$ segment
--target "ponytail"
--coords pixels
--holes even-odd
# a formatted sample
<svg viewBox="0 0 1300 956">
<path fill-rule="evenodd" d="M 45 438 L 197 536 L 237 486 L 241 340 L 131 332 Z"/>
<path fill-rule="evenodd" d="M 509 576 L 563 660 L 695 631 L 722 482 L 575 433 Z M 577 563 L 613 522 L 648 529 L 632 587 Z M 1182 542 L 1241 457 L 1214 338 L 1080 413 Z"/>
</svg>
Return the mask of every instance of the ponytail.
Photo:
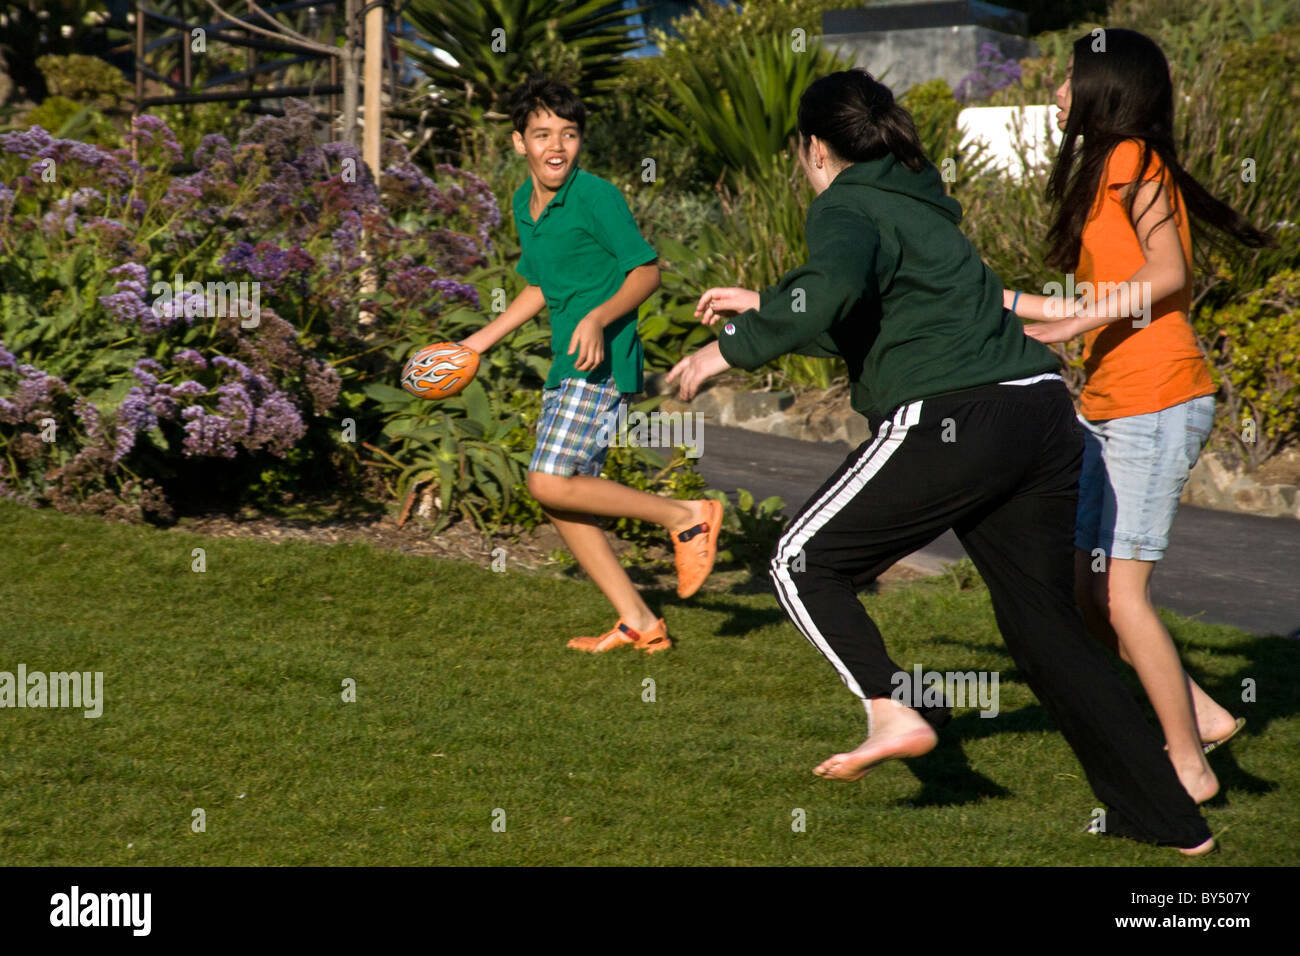
<svg viewBox="0 0 1300 956">
<path fill-rule="evenodd" d="M 835 72 L 816 81 L 801 96 L 797 117 L 801 149 L 813 135 L 825 142 L 838 158 L 850 163 L 876 160 L 890 154 L 911 171 L 920 173 L 928 164 L 910 113 L 896 102 L 891 91 L 872 77 L 864 68 Z"/>
</svg>

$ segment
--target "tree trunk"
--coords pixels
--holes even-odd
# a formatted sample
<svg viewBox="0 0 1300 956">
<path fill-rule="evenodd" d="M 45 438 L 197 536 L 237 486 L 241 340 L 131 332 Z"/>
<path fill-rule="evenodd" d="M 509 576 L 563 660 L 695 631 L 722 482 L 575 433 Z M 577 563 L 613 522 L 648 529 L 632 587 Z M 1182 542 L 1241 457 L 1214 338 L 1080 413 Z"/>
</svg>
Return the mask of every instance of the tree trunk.
<svg viewBox="0 0 1300 956">
<path fill-rule="evenodd" d="M 346 30 L 342 61 L 342 82 L 343 86 L 341 140 L 355 147 L 359 146 L 357 135 L 358 93 L 362 50 L 359 11 L 360 0 L 346 0 L 345 8 Z"/>
</svg>

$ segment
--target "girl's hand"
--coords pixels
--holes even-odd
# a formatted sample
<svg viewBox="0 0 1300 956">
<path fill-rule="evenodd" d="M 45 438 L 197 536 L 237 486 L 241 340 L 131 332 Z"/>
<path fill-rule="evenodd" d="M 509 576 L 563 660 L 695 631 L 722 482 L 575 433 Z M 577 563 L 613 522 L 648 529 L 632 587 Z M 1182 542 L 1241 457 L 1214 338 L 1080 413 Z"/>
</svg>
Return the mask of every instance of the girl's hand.
<svg viewBox="0 0 1300 956">
<path fill-rule="evenodd" d="M 576 349 L 579 353 L 574 365 L 576 371 L 590 371 L 599 366 L 604 357 L 604 330 L 602 325 L 588 315 L 577 325 L 571 338 L 567 354 L 573 355 Z"/>
<path fill-rule="evenodd" d="M 1025 335 L 1045 344 L 1054 344 L 1068 341 L 1080 333 L 1077 317 L 1072 317 L 1053 321 L 1046 321 L 1040 324 L 1028 325 L 1024 327 Z"/>
<path fill-rule="evenodd" d="M 707 326 L 716 323 L 723 313 L 735 314 L 760 307 L 760 296 L 758 292 L 734 287 L 726 288 L 710 288 L 702 294 L 693 313 L 698 317 L 703 316 L 701 322 Z"/>
<path fill-rule="evenodd" d="M 716 341 L 679 361 L 666 376 L 666 382 L 677 382 L 680 401 L 689 401 L 693 399 L 705 381 L 731 367 L 721 355 L 718 344 Z"/>
</svg>

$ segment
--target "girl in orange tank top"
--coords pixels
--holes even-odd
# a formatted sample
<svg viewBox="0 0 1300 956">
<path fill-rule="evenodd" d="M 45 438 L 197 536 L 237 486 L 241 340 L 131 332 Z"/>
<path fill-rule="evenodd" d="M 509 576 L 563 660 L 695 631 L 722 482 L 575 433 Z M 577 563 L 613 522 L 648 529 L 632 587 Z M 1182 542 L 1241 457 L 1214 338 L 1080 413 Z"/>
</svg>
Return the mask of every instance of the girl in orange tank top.
<svg viewBox="0 0 1300 956">
<path fill-rule="evenodd" d="M 1060 296 L 1004 292 L 1005 305 L 1030 323 L 1025 334 L 1047 344 L 1084 336 L 1087 382 L 1079 401 L 1085 448 L 1076 525 L 1076 597 L 1092 634 L 1134 666 L 1160 720 L 1171 761 L 1189 795 L 1201 803 L 1218 793 L 1218 781 L 1204 757 L 1245 724 L 1211 699 L 1184 671 L 1172 641 L 1149 598 L 1149 583 L 1155 562 L 1163 556 L 1179 495 L 1212 425 L 1215 387 L 1189 321 L 1193 276 L 1190 216 L 1249 246 L 1271 244 L 1272 239 L 1207 191 L 1179 165 L 1174 145 L 1172 83 L 1164 55 L 1152 40 L 1134 31 L 1107 29 L 1076 39 L 1066 79 L 1056 96 L 1063 142 L 1047 188 L 1058 212 L 1049 232 L 1049 262 L 1067 271 Z"/>
</svg>

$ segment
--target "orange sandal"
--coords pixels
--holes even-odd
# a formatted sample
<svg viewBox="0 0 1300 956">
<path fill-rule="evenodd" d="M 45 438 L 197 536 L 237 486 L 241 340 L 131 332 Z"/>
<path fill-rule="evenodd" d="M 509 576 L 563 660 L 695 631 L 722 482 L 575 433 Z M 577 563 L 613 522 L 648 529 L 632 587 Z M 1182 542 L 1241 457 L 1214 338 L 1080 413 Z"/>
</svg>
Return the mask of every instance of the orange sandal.
<svg viewBox="0 0 1300 956">
<path fill-rule="evenodd" d="M 629 645 L 651 654 L 672 648 L 672 642 L 668 636 L 664 619 L 658 619 L 653 627 L 638 632 L 626 625 L 620 617 L 616 626 L 604 635 L 597 637 L 580 637 L 570 640 L 566 646 L 574 649 L 592 653 L 603 653 L 616 648 Z"/>
<path fill-rule="evenodd" d="M 697 591 L 711 573 L 715 561 L 723 514 L 723 504 L 710 498 L 707 502 L 706 518 L 703 522 L 672 532 L 678 581 L 677 593 L 680 598 L 690 597 Z"/>
</svg>

